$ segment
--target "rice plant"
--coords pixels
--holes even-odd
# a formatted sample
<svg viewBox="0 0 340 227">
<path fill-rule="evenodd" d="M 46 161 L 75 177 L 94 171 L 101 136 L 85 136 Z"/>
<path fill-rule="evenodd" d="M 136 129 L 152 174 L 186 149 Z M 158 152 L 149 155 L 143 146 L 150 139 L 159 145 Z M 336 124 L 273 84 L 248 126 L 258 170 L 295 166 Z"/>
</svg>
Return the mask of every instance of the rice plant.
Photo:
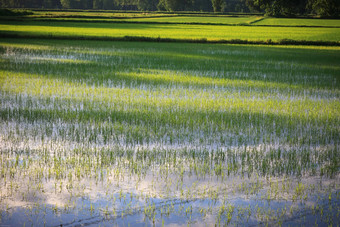
<svg viewBox="0 0 340 227">
<path fill-rule="evenodd" d="M 339 222 L 340 109 L 339 98 L 339 49 L 335 47 L 288 47 L 190 44 L 76 41 L 40 40 L 10 40 L 2 39 L 0 43 L 0 103 L 0 223 L 6 225 L 146 225 L 256 225 L 265 223 L 269 225 L 305 225 L 309 224 L 334 225 Z"/>
</svg>

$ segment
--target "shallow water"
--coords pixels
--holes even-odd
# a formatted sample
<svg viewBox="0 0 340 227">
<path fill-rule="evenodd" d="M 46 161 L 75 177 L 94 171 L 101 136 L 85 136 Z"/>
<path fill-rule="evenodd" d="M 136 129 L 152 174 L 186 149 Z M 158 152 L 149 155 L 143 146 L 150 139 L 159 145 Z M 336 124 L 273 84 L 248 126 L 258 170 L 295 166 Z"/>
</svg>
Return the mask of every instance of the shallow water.
<svg viewBox="0 0 340 227">
<path fill-rule="evenodd" d="M 55 41 L 53 45 L 48 41 L 21 40 L 22 45 L 11 40 L 0 45 L 1 62 L 0 71 L 0 225 L 21 226 L 99 226 L 185 226 L 239 225 L 246 226 L 271 225 L 335 225 L 339 223 L 340 183 L 339 90 L 337 86 L 338 56 L 335 50 L 308 50 L 292 48 L 283 53 L 280 48 L 209 45 L 130 43 L 93 42 L 67 43 Z"/>
</svg>

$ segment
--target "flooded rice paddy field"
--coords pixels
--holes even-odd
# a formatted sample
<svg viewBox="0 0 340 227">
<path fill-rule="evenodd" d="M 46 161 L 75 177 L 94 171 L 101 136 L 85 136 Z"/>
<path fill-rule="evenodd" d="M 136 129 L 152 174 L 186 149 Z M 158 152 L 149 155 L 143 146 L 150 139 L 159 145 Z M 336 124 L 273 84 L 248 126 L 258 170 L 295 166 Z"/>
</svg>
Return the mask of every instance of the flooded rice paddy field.
<svg viewBox="0 0 340 227">
<path fill-rule="evenodd" d="M 288 47 L 152 43 L 0 39 L 0 225 L 23 226 L 154 226 L 271 225 L 338 225 L 340 218 L 340 126 L 339 47 Z"/>
</svg>

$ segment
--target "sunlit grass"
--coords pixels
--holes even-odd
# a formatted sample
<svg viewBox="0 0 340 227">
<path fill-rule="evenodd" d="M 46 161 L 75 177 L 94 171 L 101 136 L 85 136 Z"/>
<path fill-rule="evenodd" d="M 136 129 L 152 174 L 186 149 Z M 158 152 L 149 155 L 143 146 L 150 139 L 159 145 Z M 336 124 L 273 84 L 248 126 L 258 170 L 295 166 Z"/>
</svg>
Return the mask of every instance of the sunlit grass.
<svg viewBox="0 0 340 227">
<path fill-rule="evenodd" d="M 257 25 L 268 25 L 277 26 L 275 25 L 284 26 L 323 26 L 336 27 L 340 27 L 340 20 L 334 19 L 300 19 L 294 18 L 296 19 L 286 18 L 266 18 L 264 19 L 259 21 L 254 24 Z"/>
<path fill-rule="evenodd" d="M 56 37 L 60 36 L 75 37 L 117 37 L 132 36 L 158 38 L 188 39 L 227 40 L 236 39 L 251 40 L 256 41 L 261 40 L 265 41 L 269 39 L 276 41 L 284 39 L 314 41 L 340 41 L 340 28 L 312 28 L 304 27 L 300 28 L 264 27 L 240 26 L 195 25 L 180 25 L 176 24 L 172 25 L 160 24 L 132 24 L 98 23 L 54 22 L 31 21 L 29 22 L 3 22 L 0 26 L 0 31 L 17 33 L 21 35 L 50 35 Z"/>
</svg>

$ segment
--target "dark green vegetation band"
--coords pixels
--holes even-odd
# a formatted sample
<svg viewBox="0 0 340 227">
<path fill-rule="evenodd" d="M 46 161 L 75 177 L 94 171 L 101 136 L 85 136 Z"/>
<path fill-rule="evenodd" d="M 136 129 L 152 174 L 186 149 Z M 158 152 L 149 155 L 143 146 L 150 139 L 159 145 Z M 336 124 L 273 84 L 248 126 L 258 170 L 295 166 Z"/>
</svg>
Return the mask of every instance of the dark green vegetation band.
<svg viewBox="0 0 340 227">
<path fill-rule="evenodd" d="M 319 28 L 340 28 L 340 26 L 328 26 L 306 25 L 268 25 L 262 24 L 260 25 L 254 24 L 266 18 L 260 18 L 259 20 L 255 20 L 248 23 L 240 23 L 236 24 L 228 23 L 223 23 L 201 22 L 167 22 L 161 21 L 163 22 L 153 21 L 128 21 L 123 19 L 132 19 L 130 18 L 112 17 L 108 18 L 106 17 L 102 17 L 103 20 L 88 20 L 87 19 L 79 20 L 69 19 L 72 18 L 83 18 L 78 16 L 76 17 L 69 16 L 61 17 L 45 18 L 41 19 L 41 18 L 33 20 L 21 17 L 15 17 L 17 18 L 9 17 L 0 17 L 0 21 L 18 21 L 22 22 L 27 21 L 55 22 L 61 22 L 56 18 L 67 18 L 60 21 L 64 22 L 68 22 L 99 23 L 108 23 L 131 24 L 155 24 L 178 25 L 205 25 L 228 26 L 236 26 L 271 27 L 296 27 Z M 138 17 L 138 19 L 151 18 L 173 17 L 177 16 L 159 16 L 155 17 Z M 115 20 L 109 20 L 107 19 L 117 19 Z M 90 19 L 94 18 L 89 18 Z"/>
<path fill-rule="evenodd" d="M 340 8 L 338 0 L 297 0 L 293 1 L 263 0 L 202 0 L 196 1 L 160 0 L 131 0 L 127 1 L 107 0 L 85 0 L 81 1 L 77 0 L 41 0 L 37 1 L 19 0 L 2 0 L 0 3 L 0 7 L 6 8 L 10 8 L 61 9 L 82 9 L 89 10 L 93 9 L 98 10 L 118 10 L 141 11 L 145 12 L 154 11 L 166 11 L 170 12 L 179 11 L 188 11 L 199 12 L 199 11 L 220 13 L 227 12 L 265 13 L 266 15 L 278 17 L 289 17 L 301 15 L 307 15 L 311 14 L 326 17 L 339 17 Z"/>
</svg>

